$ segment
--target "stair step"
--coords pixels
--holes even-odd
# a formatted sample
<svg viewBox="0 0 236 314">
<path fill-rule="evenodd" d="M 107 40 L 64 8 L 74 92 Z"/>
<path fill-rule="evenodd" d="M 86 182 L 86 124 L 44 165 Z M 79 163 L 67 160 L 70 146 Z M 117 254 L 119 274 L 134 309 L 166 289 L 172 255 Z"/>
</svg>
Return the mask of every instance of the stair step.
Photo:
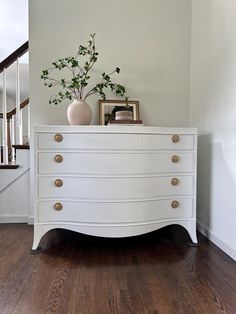
<svg viewBox="0 0 236 314">
<path fill-rule="evenodd" d="M 16 169 L 20 166 L 19 165 L 15 164 L 0 164 L 0 169 Z"/>
<path fill-rule="evenodd" d="M 14 147 L 16 149 L 30 149 L 30 146 L 26 144 L 27 145 L 12 145 L 12 147 Z"/>
</svg>

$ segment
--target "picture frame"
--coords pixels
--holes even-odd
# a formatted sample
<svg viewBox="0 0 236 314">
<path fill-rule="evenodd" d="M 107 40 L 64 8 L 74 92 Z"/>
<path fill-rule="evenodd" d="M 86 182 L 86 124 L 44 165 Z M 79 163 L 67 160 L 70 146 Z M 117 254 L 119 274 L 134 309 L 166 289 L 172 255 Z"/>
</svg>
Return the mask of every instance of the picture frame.
<svg viewBox="0 0 236 314">
<path fill-rule="evenodd" d="M 110 120 L 115 120 L 115 113 L 116 111 L 124 109 L 128 105 L 133 114 L 133 120 L 139 120 L 139 101 L 129 100 L 128 101 L 124 100 L 99 100 L 99 124 L 102 125 L 107 125 Z"/>
</svg>

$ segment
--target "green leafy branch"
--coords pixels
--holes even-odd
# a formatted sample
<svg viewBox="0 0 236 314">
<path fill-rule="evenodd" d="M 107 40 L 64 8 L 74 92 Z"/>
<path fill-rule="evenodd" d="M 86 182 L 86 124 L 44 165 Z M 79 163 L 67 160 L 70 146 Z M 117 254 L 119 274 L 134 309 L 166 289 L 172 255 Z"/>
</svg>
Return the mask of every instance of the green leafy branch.
<svg viewBox="0 0 236 314">
<path fill-rule="evenodd" d="M 105 90 L 109 89 L 119 96 L 128 99 L 126 95 L 126 90 L 124 86 L 117 83 L 113 82 L 112 77 L 113 73 L 120 73 L 120 69 L 118 67 L 113 71 L 109 73 L 103 72 L 100 82 L 98 83 L 86 92 L 85 89 L 88 85 L 90 77 L 89 73 L 97 61 L 98 57 L 98 52 L 96 51 L 95 40 L 95 34 L 91 34 L 87 46 L 80 45 L 76 56 L 62 58 L 52 63 L 52 67 L 42 71 L 41 78 L 44 82 L 44 85 L 50 88 L 57 86 L 61 88 L 58 93 L 50 98 L 49 103 L 59 104 L 66 99 L 82 99 L 86 100 L 86 98 L 92 95 L 99 95 L 102 99 L 106 98 Z M 52 76 L 54 71 L 61 71 L 63 70 L 68 70 L 71 77 L 71 79 L 67 80 L 65 78 L 57 79 Z M 82 65 L 81 63 L 83 56 L 88 59 Z"/>
</svg>

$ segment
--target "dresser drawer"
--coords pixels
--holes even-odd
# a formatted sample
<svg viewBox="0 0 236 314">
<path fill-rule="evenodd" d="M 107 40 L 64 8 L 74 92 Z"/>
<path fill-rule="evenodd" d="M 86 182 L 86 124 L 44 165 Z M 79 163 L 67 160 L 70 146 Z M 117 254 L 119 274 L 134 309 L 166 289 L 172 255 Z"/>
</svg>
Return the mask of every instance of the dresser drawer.
<svg viewBox="0 0 236 314">
<path fill-rule="evenodd" d="M 103 175 L 145 174 L 168 173 L 180 173 L 193 172 L 195 165 L 194 153 L 144 153 L 106 153 L 84 152 L 72 153 L 66 152 L 49 153 L 39 153 L 38 156 L 38 170 L 40 174 L 54 174 L 58 173 L 63 174 L 91 174 L 98 175 L 105 174 Z"/>
<path fill-rule="evenodd" d="M 105 202 L 83 202 L 79 201 L 75 202 L 59 200 L 54 202 L 49 201 L 38 202 L 39 214 L 39 221 L 42 222 L 58 222 L 57 221 L 89 223 L 106 223 L 110 224 L 115 223 L 132 223 L 154 221 L 162 219 L 166 219 L 191 218 L 193 214 L 193 199 L 169 199 L 167 200 L 159 200 L 140 202 L 131 202 L 127 203 L 119 202 L 111 202 L 113 203 Z M 172 208 L 172 204 L 173 200 L 177 200 L 179 204 L 178 208 Z M 60 211 L 55 210 L 54 206 L 57 202 L 61 203 L 61 207 Z"/>
<path fill-rule="evenodd" d="M 177 176 L 175 179 L 174 176 L 156 177 L 151 176 L 149 177 L 74 177 L 62 176 L 54 177 L 40 176 L 38 179 L 38 194 L 39 198 L 71 198 L 76 199 L 105 200 L 115 200 L 150 199 L 165 196 L 185 195 L 186 196 L 192 195 L 194 190 L 193 177 L 185 175 L 187 176 Z M 173 179 L 176 180 L 175 185 L 173 185 Z M 61 187 L 55 186 L 55 183 L 60 186 Z"/>
<path fill-rule="evenodd" d="M 147 134 L 145 135 L 141 135 L 141 148 L 143 149 L 160 150 L 176 150 L 180 149 L 193 150 L 194 148 L 194 135 L 186 134 L 188 135 L 176 134 Z"/>
<path fill-rule="evenodd" d="M 105 150 L 118 149 L 139 149 L 140 139 L 139 135 L 135 134 L 106 134 L 80 133 L 82 134 L 74 133 L 69 134 L 65 133 L 38 133 L 38 149 L 71 149 L 69 150 L 77 149 L 96 149 L 100 150 L 107 149 Z"/>
</svg>

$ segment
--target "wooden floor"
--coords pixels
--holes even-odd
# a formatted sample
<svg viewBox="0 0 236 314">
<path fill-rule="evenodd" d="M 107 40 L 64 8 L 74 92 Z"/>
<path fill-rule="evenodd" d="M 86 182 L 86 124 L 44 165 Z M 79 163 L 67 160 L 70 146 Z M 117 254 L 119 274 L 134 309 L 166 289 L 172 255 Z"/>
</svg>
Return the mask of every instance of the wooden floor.
<svg viewBox="0 0 236 314">
<path fill-rule="evenodd" d="M 21 224 L 0 224 L 0 314 L 32 314 L 36 313 L 91 314 L 121 313 L 154 314 L 166 313 L 175 314 L 197 313 L 201 314 L 236 313 L 236 263 L 205 238 L 199 235 L 200 246 L 196 248 L 191 247 L 186 244 L 189 239 L 187 233 L 182 227 L 172 226 L 144 236 L 122 239 L 108 239 L 91 237 L 63 230 L 55 230 L 45 236 L 42 242 L 45 251 L 38 255 L 28 254 L 32 243 L 33 231 L 32 226 Z"/>
</svg>

